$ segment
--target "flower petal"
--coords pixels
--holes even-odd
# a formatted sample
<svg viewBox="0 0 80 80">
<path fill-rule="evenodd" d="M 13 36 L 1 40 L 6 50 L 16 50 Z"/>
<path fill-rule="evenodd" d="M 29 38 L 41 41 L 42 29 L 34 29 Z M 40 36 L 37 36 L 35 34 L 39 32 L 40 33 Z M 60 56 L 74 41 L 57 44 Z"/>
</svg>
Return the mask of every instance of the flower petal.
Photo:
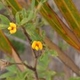
<svg viewBox="0 0 80 80">
<path fill-rule="evenodd" d="M 10 27 L 9 25 L 8 29 L 12 35 L 14 33 L 17 31 L 16 26 L 16 24 L 14 23 L 10 23 Z"/>
<path fill-rule="evenodd" d="M 8 30 L 11 30 L 11 27 L 9 25 Z"/>
<path fill-rule="evenodd" d="M 10 26 L 16 27 L 16 24 L 14 23 L 10 23 Z"/>
<path fill-rule="evenodd" d="M 43 46 L 41 42 L 39 41 L 33 41 L 32 45 L 31 46 L 32 48 L 38 51 L 38 50 L 42 50 Z"/>
</svg>

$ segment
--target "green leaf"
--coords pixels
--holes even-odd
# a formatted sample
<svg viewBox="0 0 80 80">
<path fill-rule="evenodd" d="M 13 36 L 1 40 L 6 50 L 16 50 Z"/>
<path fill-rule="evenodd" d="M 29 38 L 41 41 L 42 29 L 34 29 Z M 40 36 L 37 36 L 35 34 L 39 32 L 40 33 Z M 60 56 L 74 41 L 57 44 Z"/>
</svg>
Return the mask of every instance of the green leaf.
<svg viewBox="0 0 80 80">
<path fill-rule="evenodd" d="M 46 35 L 45 31 L 41 31 L 43 32 L 41 34 L 43 39 L 44 39 Z"/>
<path fill-rule="evenodd" d="M 63 50 L 65 50 L 70 46 L 62 41 L 59 41 L 58 46 Z"/>
<path fill-rule="evenodd" d="M 32 70 L 28 69 L 26 69 L 26 71 L 22 73 L 22 79 L 25 80 L 26 76 L 27 78 L 27 80 L 33 80 L 33 76 L 34 72 Z"/>
<path fill-rule="evenodd" d="M 21 26 L 27 23 L 29 21 L 27 20 L 29 19 L 25 18 L 21 20 L 20 24 Z"/>
<path fill-rule="evenodd" d="M 28 14 L 26 9 L 23 8 L 20 12 L 21 13 L 21 17 L 24 18 L 26 18 Z"/>
<path fill-rule="evenodd" d="M 19 80 L 17 78 L 13 77 L 7 77 L 6 80 Z"/>
<path fill-rule="evenodd" d="M 1 24 L 0 25 L 0 29 L 3 29 L 8 28 L 9 25 Z"/>
<path fill-rule="evenodd" d="M 12 73 L 14 74 L 17 73 L 18 70 L 16 66 L 14 65 L 7 67 L 7 70 Z"/>
<path fill-rule="evenodd" d="M 21 13 L 23 19 L 21 20 L 20 25 L 24 25 L 25 24 L 31 20 L 34 19 L 35 15 L 34 16 L 34 12 L 35 11 L 31 10 L 27 13 L 26 11 L 22 10 Z M 25 12 L 25 13 L 24 14 L 24 12 Z"/>
<path fill-rule="evenodd" d="M 46 75 L 46 80 L 51 80 L 52 76 L 53 76 L 57 73 L 54 71 L 48 70 L 45 75 Z"/>
<path fill-rule="evenodd" d="M 8 25 L 9 25 L 10 22 L 8 18 L 5 16 L 1 14 L 0 15 L 0 23 L 2 23 Z"/>
<path fill-rule="evenodd" d="M 14 74 L 10 72 L 6 72 L 8 73 L 5 73 L 1 75 L 0 74 L 0 78 L 5 78 L 9 77 L 13 75 Z"/>
<path fill-rule="evenodd" d="M 33 40 L 31 41 L 38 40 L 42 41 L 42 37 L 39 35 L 35 29 L 35 25 L 31 23 L 28 23 L 26 26 L 26 30 L 30 36 L 30 38 Z"/>
<path fill-rule="evenodd" d="M 28 16 L 28 21 L 29 21 L 34 18 L 34 12 L 35 11 L 31 10 Z"/>
<path fill-rule="evenodd" d="M 80 80 L 80 77 L 72 77 L 68 80 Z"/>
<path fill-rule="evenodd" d="M 48 66 L 50 61 L 49 57 L 49 53 L 48 53 L 45 51 L 42 56 L 38 59 L 38 67 L 37 68 L 40 74 L 40 75 L 38 76 L 43 77 L 48 69 Z"/>
<path fill-rule="evenodd" d="M 44 3 L 48 0 L 41 0 L 42 3 Z"/>
<path fill-rule="evenodd" d="M 50 52 L 52 56 L 57 57 L 58 55 L 57 51 L 53 50 L 49 50 L 49 54 Z"/>
<path fill-rule="evenodd" d="M 50 53 L 46 52 L 39 58 L 39 62 L 37 63 L 39 63 L 37 68 L 39 73 L 39 77 L 45 77 L 46 79 L 47 80 L 51 80 L 51 76 L 53 76 L 57 73 L 54 71 L 49 70 L 48 66 L 49 66 L 50 59 L 49 58 L 49 54 Z"/>
<path fill-rule="evenodd" d="M 15 16 L 16 20 L 16 22 L 19 26 L 20 22 L 20 13 L 18 11 Z"/>
<path fill-rule="evenodd" d="M 36 15 L 35 12 L 35 0 L 32 0 L 31 7 L 30 12 L 29 10 L 28 21 L 32 20 L 35 16 Z"/>
<path fill-rule="evenodd" d="M 35 0 L 32 0 L 31 7 L 32 11 L 35 7 Z"/>
</svg>

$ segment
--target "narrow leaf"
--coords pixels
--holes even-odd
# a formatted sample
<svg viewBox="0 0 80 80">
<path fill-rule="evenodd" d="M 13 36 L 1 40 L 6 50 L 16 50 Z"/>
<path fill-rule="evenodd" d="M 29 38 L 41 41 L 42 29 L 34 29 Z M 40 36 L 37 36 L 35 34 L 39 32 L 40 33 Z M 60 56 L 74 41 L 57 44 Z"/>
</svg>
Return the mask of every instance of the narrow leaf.
<svg viewBox="0 0 80 80">
<path fill-rule="evenodd" d="M 73 0 L 66 1 L 68 0 L 55 0 L 56 3 L 61 12 L 68 23 L 70 27 L 73 31 L 75 34 L 75 35 L 80 37 L 80 16 L 78 11 L 72 1 Z"/>
<path fill-rule="evenodd" d="M 13 54 L 12 53 L 10 44 L 7 39 L 2 32 L 1 30 L 0 32 L 0 50 L 1 50 L 9 55 Z"/>
<path fill-rule="evenodd" d="M 35 7 L 35 0 L 32 0 L 31 7 L 32 11 Z"/>
<path fill-rule="evenodd" d="M 1 24 L 0 25 L 0 30 L 3 29 L 7 28 L 8 26 L 9 25 Z"/>
<path fill-rule="evenodd" d="M 77 49 L 80 50 L 80 45 L 79 41 L 70 29 L 67 27 L 66 26 L 59 18 L 56 14 L 51 8 L 48 4 L 49 3 L 45 3 L 42 7 L 40 11 L 44 18 L 48 21 L 52 28 L 54 28 L 58 33 L 59 34 L 61 35 L 64 40 Z"/>
<path fill-rule="evenodd" d="M 1 80 L 3 78 L 5 78 L 9 77 L 13 75 L 14 74 L 10 72 L 6 72 L 8 73 L 5 73 L 1 75 L 0 76 Z"/>
<path fill-rule="evenodd" d="M 20 24 L 20 13 L 18 11 L 15 16 L 16 20 L 16 23 L 19 24 Z"/>
</svg>

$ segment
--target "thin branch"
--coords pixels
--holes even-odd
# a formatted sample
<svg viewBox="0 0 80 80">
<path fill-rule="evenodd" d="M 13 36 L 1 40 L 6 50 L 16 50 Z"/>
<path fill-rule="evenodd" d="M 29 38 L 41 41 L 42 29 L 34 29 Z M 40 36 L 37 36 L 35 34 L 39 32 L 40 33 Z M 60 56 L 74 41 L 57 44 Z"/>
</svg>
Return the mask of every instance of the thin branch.
<svg viewBox="0 0 80 80">
<path fill-rule="evenodd" d="M 26 65 L 28 64 L 21 62 L 23 63 L 15 63 L 11 62 L 7 62 L 5 63 L 9 65 L 7 66 L 16 65 L 14 64 L 19 65 L 24 65 L 29 69 L 33 71 L 35 71 L 35 68 L 31 67 L 33 66 Z"/>
<path fill-rule="evenodd" d="M 29 36 L 24 27 L 22 27 L 24 33 L 30 44 L 31 44 L 31 40 L 32 41 Z"/>
<path fill-rule="evenodd" d="M 36 80 L 38 80 L 38 76 L 37 69 L 37 62 L 38 58 L 36 57 L 35 56 L 35 60 L 34 67 L 35 71 L 34 72 Z"/>
<path fill-rule="evenodd" d="M 38 80 L 38 74 L 36 69 L 34 72 L 35 75 L 35 79 Z"/>
<path fill-rule="evenodd" d="M 30 37 L 26 31 L 24 27 L 22 27 L 22 29 L 28 41 L 30 46 L 31 46 L 31 43 L 32 39 L 31 41 Z M 31 48 L 32 52 L 34 57 L 36 57 L 36 55 L 35 51 Z"/>
<path fill-rule="evenodd" d="M 38 60 L 36 53 L 36 51 L 31 48 L 32 52 L 34 55 L 35 61 L 33 70 L 35 75 L 35 79 L 38 80 L 38 76 L 37 69 L 37 58 Z M 28 40 L 28 41 L 31 46 L 31 41 L 32 41 L 29 36 L 24 27 L 22 27 L 23 31 L 25 35 Z M 26 67 L 28 67 L 27 64 Z M 29 66 L 29 68 L 30 68 L 30 67 Z M 31 70 L 32 70 L 32 69 L 31 68 Z"/>
<path fill-rule="evenodd" d="M 28 65 L 24 63 L 25 66 L 29 69 L 33 71 L 35 71 L 35 69 L 31 66 Z"/>
</svg>

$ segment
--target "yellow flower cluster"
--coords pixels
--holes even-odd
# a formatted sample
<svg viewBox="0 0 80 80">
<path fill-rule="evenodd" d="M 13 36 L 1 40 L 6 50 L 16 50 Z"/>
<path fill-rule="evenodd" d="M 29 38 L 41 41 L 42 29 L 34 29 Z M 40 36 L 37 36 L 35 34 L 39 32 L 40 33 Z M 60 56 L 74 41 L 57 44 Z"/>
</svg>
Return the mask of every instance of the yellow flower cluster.
<svg viewBox="0 0 80 80">
<path fill-rule="evenodd" d="M 41 41 L 33 41 L 32 45 L 32 49 L 34 49 L 38 51 L 38 50 L 42 50 L 43 49 L 43 45 L 42 45 Z"/>
<path fill-rule="evenodd" d="M 33 41 L 32 45 L 32 49 L 34 49 L 38 51 L 38 50 L 42 50 L 43 48 L 42 42 L 40 41 Z M 13 34 L 14 34 L 17 30 L 16 24 L 14 23 L 10 23 L 10 27 L 9 25 L 8 29 L 12 35 Z"/>
<path fill-rule="evenodd" d="M 10 23 L 10 27 L 9 25 L 8 30 L 9 30 L 11 34 L 13 34 L 17 31 L 16 24 L 14 23 Z"/>
</svg>

